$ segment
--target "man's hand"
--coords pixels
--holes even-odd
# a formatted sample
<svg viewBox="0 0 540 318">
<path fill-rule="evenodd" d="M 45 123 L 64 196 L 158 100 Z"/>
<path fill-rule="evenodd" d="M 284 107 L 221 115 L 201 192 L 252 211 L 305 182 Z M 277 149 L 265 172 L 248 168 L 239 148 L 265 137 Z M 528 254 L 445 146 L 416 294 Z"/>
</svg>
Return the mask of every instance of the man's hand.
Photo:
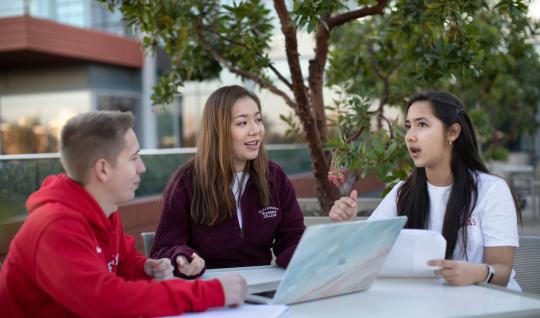
<svg viewBox="0 0 540 318">
<path fill-rule="evenodd" d="M 464 261 L 444 260 L 433 260 L 428 262 L 428 266 L 440 266 L 441 268 L 435 271 L 435 274 L 442 277 L 451 285 L 460 286 L 476 284 L 476 283 L 483 282 L 487 274 L 487 268 L 485 264 L 478 264 Z"/>
<path fill-rule="evenodd" d="M 147 259 L 144 265 L 144 270 L 147 275 L 157 280 L 163 280 L 170 279 L 174 278 L 173 271 L 173 267 L 171 264 L 170 259 L 166 258 L 160 259 Z"/>
<path fill-rule="evenodd" d="M 235 273 L 231 273 L 218 278 L 222 286 L 224 292 L 225 300 L 225 306 L 237 306 L 243 303 L 245 299 L 247 291 L 247 285 L 245 279 L 240 275 Z"/>
<path fill-rule="evenodd" d="M 193 276 L 199 274 L 204 269 L 205 263 L 204 259 L 203 259 L 195 253 L 193 253 L 191 262 L 188 261 L 187 258 L 181 255 L 177 256 L 176 260 L 176 264 L 179 272 L 186 276 Z"/>
<path fill-rule="evenodd" d="M 358 212 L 357 201 L 357 191 L 353 190 L 349 197 L 343 197 L 337 200 L 332 207 L 329 213 L 329 217 L 334 221 L 338 222 L 343 221 L 347 221 L 351 220 L 356 216 Z"/>
</svg>

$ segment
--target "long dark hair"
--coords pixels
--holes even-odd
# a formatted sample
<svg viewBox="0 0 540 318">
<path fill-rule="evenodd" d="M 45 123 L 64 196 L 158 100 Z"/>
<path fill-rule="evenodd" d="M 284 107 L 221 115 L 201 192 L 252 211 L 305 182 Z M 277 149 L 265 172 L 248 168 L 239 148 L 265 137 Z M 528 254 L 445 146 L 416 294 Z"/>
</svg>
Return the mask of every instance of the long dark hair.
<svg viewBox="0 0 540 318">
<path fill-rule="evenodd" d="M 433 91 L 415 94 L 410 99 L 407 105 L 407 111 L 413 103 L 420 101 L 428 101 L 431 106 L 433 113 L 443 124 L 447 131 L 454 124 L 458 124 L 462 127 L 459 136 L 453 142 L 451 164 L 451 170 L 453 178 L 453 182 L 445 213 L 442 234 L 447 242 L 446 259 L 451 259 L 458 240 L 459 233 L 461 228 L 463 247 L 466 260 L 467 240 L 467 233 L 466 229 L 467 223 L 476 205 L 478 197 L 477 172 L 490 173 L 481 159 L 474 127 L 461 101 L 453 94 L 441 91 Z M 415 229 L 426 229 L 428 225 L 430 207 L 425 168 L 415 167 L 412 173 L 400 187 L 398 191 L 397 208 L 399 215 L 406 215 L 408 219 L 405 227 Z M 519 222 L 521 223 L 521 213 L 514 196 L 514 201 Z"/>
<path fill-rule="evenodd" d="M 170 180 L 164 192 L 163 198 L 164 204 L 169 204 L 176 189 L 187 170 L 193 169 L 192 177 L 193 185 L 193 199 L 191 203 L 191 216 L 194 223 L 211 226 L 221 223 L 235 214 L 235 207 L 234 196 L 230 188 L 236 169 L 234 163 L 234 153 L 231 134 L 232 114 L 232 108 L 239 99 L 250 97 L 257 105 L 260 112 L 261 106 L 259 98 L 252 92 L 240 86 L 233 85 L 219 88 L 210 95 L 204 107 L 201 123 L 201 131 L 197 146 L 197 152 L 193 160 L 178 168 Z M 249 172 L 252 179 L 259 191 L 259 200 L 263 206 L 267 206 L 270 200 L 270 188 L 268 178 L 268 161 L 264 145 L 261 144 L 256 158 L 247 162 L 244 172 Z"/>
</svg>

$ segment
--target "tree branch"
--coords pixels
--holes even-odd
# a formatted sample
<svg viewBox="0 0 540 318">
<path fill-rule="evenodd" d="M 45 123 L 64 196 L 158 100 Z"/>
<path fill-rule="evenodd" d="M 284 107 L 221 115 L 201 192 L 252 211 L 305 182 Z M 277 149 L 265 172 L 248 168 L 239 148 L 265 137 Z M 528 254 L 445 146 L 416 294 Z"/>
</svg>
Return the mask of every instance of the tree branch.
<svg viewBox="0 0 540 318">
<path fill-rule="evenodd" d="M 378 66 L 373 51 L 372 43 L 368 43 L 368 54 L 370 59 L 370 63 L 374 72 L 383 82 L 383 98 L 380 100 L 378 108 L 375 113 L 379 112 L 377 122 L 378 120 L 378 127 L 382 129 L 382 123 L 381 119 L 385 120 L 388 124 L 391 137 L 393 137 L 393 133 L 390 122 L 388 120 L 384 115 L 384 106 L 390 102 L 390 86 L 389 79 L 395 70 L 399 68 L 403 60 L 403 59 L 398 60 L 393 67 L 391 67 L 387 74 L 382 74 Z"/>
<path fill-rule="evenodd" d="M 325 144 L 327 140 L 328 132 L 326 120 L 326 116 L 324 106 L 323 80 L 325 65 L 327 60 L 329 43 L 328 40 L 329 34 L 327 30 L 323 25 L 319 24 L 315 38 L 316 41 L 315 54 L 314 58 L 309 61 L 309 71 L 308 80 L 310 89 L 312 106 L 313 112 L 318 130 L 319 130 L 322 144 Z"/>
<path fill-rule="evenodd" d="M 298 105 L 284 92 L 271 83 L 265 80 L 258 75 L 248 71 L 237 68 L 232 63 L 225 59 L 221 53 L 207 43 L 204 38 L 200 27 L 196 27 L 196 34 L 198 39 L 201 44 L 219 63 L 223 65 L 233 73 L 245 78 L 252 80 L 262 87 L 283 98 L 285 101 L 291 108 L 296 109 Z"/>
<path fill-rule="evenodd" d="M 224 36 L 220 33 L 210 28 L 203 26 L 202 25 L 203 30 L 207 32 L 212 33 L 216 35 L 223 40 L 233 44 L 240 47 L 243 47 L 243 44 L 239 42 Z M 269 67 L 272 72 L 290 89 L 292 90 L 292 85 L 289 80 L 282 75 L 273 65 L 271 62 L 268 67 Z"/>
<path fill-rule="evenodd" d="M 394 135 L 391 123 L 388 118 L 386 118 L 381 112 L 380 117 L 387 123 L 390 135 L 390 138 L 393 139 L 394 137 Z"/>
<path fill-rule="evenodd" d="M 362 17 L 379 14 L 382 14 L 384 9 L 389 1 L 387 0 L 378 0 L 377 5 L 370 7 L 366 7 L 352 11 L 346 12 L 333 17 L 331 17 L 325 20 L 329 30 L 353 20 L 355 20 Z"/>
<path fill-rule="evenodd" d="M 372 43 L 368 42 L 367 46 L 369 58 L 370 58 L 370 63 L 373 70 L 377 76 L 384 80 L 385 78 L 385 77 L 381 72 L 377 64 L 377 62 L 374 56 Z"/>
<path fill-rule="evenodd" d="M 392 96 L 389 99 L 388 103 L 391 104 L 396 103 L 394 102 L 400 101 L 404 98 L 409 96 L 411 94 L 408 92 L 405 93 L 403 92 L 399 93 L 396 93 Z"/>
<path fill-rule="evenodd" d="M 305 89 L 304 81 L 300 65 L 297 39 L 296 34 L 296 29 L 293 24 L 290 23 L 290 19 L 284 0 L 274 0 L 274 6 L 277 14 L 280 21 L 282 33 L 284 34 L 285 40 L 287 61 L 288 61 L 292 84 L 292 89 L 295 95 L 297 103 L 301 107 L 308 119 L 311 115 L 308 107 L 309 103 L 307 93 Z"/>
<path fill-rule="evenodd" d="M 291 20 L 284 0 L 274 0 L 274 6 L 280 22 L 282 32 L 285 38 L 286 55 L 288 61 L 294 95 L 298 106 L 295 110 L 297 115 L 302 123 L 308 144 L 312 161 L 313 170 L 316 181 L 316 187 L 321 207 L 327 214 L 333 203 L 339 196 L 337 188 L 331 184 L 327 178 L 329 162 L 324 150 L 321 140 L 320 133 L 315 124 L 315 118 L 311 108 L 308 92 L 305 87 L 302 72 L 300 65 L 297 38 L 297 30 Z"/>
<path fill-rule="evenodd" d="M 292 90 L 292 86 L 291 82 L 287 79 L 276 69 L 272 63 L 271 64 L 270 62 L 269 67 L 273 72 L 288 88 Z"/>
<path fill-rule="evenodd" d="M 383 75 L 378 66 L 373 51 L 373 47 L 370 41 L 367 45 L 368 53 L 370 61 L 370 65 L 375 73 L 383 82 L 383 97 L 380 99 L 378 108 L 376 112 L 378 113 L 377 120 L 377 125 L 380 130 L 382 127 L 382 121 L 384 105 L 388 102 L 389 96 L 389 76 L 392 71 L 390 71 L 388 75 Z"/>
<path fill-rule="evenodd" d="M 346 142 L 347 144 L 352 142 L 353 141 L 354 141 L 361 135 L 365 128 L 363 125 L 362 127 L 361 127 L 349 137 L 348 137 Z"/>
</svg>

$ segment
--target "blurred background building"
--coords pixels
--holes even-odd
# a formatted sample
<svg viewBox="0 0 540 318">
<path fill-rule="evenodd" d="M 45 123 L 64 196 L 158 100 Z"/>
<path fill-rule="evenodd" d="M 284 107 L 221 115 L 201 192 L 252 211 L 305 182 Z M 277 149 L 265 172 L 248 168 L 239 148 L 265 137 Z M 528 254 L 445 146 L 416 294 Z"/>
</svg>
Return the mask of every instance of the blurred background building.
<svg viewBox="0 0 540 318">
<path fill-rule="evenodd" d="M 123 23 L 121 14 L 117 11 L 113 12 L 95 0 L 0 0 L 0 155 L 57 152 L 60 129 L 68 119 L 78 113 L 94 110 L 131 110 L 137 117 L 135 128 L 143 149 L 194 146 L 198 130 L 198 124 L 204 103 L 209 94 L 218 87 L 236 83 L 251 87 L 250 83 L 243 83 L 231 73 L 223 71 L 220 80 L 199 83 L 191 82 L 182 88 L 182 95 L 173 104 L 163 108 L 153 109 L 151 101 L 152 86 L 169 67 L 168 57 L 159 50 L 155 56 L 144 56 L 137 33 Z M 271 142 L 283 142 L 284 123 L 279 122 L 279 114 L 291 111 L 281 99 L 268 92 L 258 92 L 268 115 L 267 130 Z M 284 73 L 288 73 L 286 58 L 281 49 L 283 40 L 279 33 L 274 39 L 275 47 L 271 54 L 277 65 Z M 311 38 L 306 37 L 300 41 L 302 63 L 307 63 L 312 54 Z"/>
<path fill-rule="evenodd" d="M 150 103 L 151 87 L 159 76 L 168 66 L 167 58 L 160 52 L 154 56 L 144 58 L 139 39 L 123 23 L 119 12 L 111 12 L 104 6 L 92 0 L 0 0 L 0 154 L 11 154 L 45 152 L 56 152 L 59 133 L 65 121 L 77 113 L 94 110 L 131 110 L 137 117 L 135 129 L 144 148 L 177 147 L 181 145 L 182 135 L 182 119 L 178 100 L 172 105 L 158 112 L 153 111 Z"/>
<path fill-rule="evenodd" d="M 21 154 L 46 152 L 56 152 L 59 133 L 66 120 L 81 112 L 104 109 L 133 111 L 137 119 L 135 130 L 141 142 L 142 148 L 149 149 L 194 146 L 199 129 L 198 125 L 204 103 L 211 92 L 223 85 L 240 84 L 255 90 L 251 83 L 243 81 L 224 69 L 219 80 L 200 82 L 188 82 L 182 89 L 182 94 L 173 104 L 163 108 L 153 109 L 151 101 L 152 86 L 169 67 L 168 57 L 161 50 L 154 56 L 144 56 L 137 32 L 129 28 L 123 22 L 119 11 L 112 12 L 95 0 L 0 0 L 0 154 Z M 279 120 L 279 114 L 287 114 L 291 111 L 280 98 L 267 91 L 256 91 L 262 101 L 269 143 L 281 143 L 289 141 L 282 136 L 286 125 Z M 272 59 L 283 74 L 288 74 L 288 66 L 283 49 L 284 36 L 278 31 L 273 39 L 273 47 L 270 53 Z M 299 49 L 302 57 L 300 62 L 305 66 L 313 55 L 312 46 L 313 40 L 307 33 L 299 38 Z"/>
</svg>

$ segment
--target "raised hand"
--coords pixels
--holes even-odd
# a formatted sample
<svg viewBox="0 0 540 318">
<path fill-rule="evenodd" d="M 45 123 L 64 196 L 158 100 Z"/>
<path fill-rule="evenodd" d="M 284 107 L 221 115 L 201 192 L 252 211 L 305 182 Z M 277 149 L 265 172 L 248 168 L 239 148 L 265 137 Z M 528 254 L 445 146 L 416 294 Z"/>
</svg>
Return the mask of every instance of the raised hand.
<svg viewBox="0 0 540 318">
<path fill-rule="evenodd" d="M 338 222 L 343 221 L 347 221 L 351 220 L 356 216 L 358 212 L 357 201 L 357 191 L 353 190 L 349 197 L 343 197 L 337 200 L 336 200 L 329 213 L 329 217 L 334 221 Z"/>
</svg>

